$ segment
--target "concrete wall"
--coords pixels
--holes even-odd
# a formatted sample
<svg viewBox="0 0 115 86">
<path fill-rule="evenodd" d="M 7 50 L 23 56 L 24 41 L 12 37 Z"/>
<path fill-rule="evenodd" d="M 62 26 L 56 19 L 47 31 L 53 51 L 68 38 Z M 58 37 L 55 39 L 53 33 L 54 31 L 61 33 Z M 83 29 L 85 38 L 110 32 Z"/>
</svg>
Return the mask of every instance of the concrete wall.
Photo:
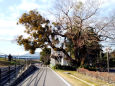
<svg viewBox="0 0 115 86">
<path fill-rule="evenodd" d="M 33 65 L 32 65 L 23 73 L 21 73 L 23 74 L 19 76 L 21 77 L 18 77 L 13 83 L 12 82 L 10 86 L 16 86 L 22 81 L 35 71 L 38 70 L 36 69 L 38 68 Z"/>
</svg>

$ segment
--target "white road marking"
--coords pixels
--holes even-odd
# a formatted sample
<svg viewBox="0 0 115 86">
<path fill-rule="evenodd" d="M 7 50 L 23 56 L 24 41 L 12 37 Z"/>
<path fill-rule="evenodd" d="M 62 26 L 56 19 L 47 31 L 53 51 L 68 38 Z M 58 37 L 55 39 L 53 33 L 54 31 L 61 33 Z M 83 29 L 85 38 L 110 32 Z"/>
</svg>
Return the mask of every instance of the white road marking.
<svg viewBox="0 0 115 86">
<path fill-rule="evenodd" d="M 68 86 L 71 86 L 67 81 L 63 79 L 60 75 L 55 72 L 55 71 L 48 67 L 48 68 L 54 72 L 64 83 Z"/>
</svg>

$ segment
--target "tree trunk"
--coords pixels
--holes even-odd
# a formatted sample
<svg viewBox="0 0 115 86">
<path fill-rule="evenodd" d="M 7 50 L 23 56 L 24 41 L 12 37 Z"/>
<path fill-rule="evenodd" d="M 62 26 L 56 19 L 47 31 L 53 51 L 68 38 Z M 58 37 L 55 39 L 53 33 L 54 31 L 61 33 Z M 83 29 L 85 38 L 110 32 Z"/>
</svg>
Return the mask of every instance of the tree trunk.
<svg viewBox="0 0 115 86">
<path fill-rule="evenodd" d="M 81 65 L 80 63 L 81 66 L 84 65 L 85 59 L 85 57 L 82 57 L 81 60 Z"/>
<path fill-rule="evenodd" d="M 74 53 L 75 59 L 77 62 L 77 66 L 79 67 L 81 63 L 80 61 L 79 50 L 76 46 L 74 49 Z"/>
</svg>

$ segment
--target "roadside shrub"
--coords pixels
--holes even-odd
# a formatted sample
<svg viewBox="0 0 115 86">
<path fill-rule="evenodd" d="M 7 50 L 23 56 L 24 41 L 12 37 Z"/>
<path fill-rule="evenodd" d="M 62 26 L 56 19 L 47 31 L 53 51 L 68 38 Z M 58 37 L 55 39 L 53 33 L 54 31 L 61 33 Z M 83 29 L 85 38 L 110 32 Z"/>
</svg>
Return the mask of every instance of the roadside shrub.
<svg viewBox="0 0 115 86">
<path fill-rule="evenodd" d="M 61 65 L 59 64 L 57 64 L 52 68 L 57 69 L 61 69 Z"/>
<path fill-rule="evenodd" d="M 97 70 L 96 67 L 88 65 L 84 65 L 80 66 L 80 68 L 84 68 L 89 70 L 92 71 L 96 71 Z"/>
<path fill-rule="evenodd" d="M 114 67 L 115 65 L 115 59 L 112 59 L 111 57 L 110 62 L 110 67 Z"/>
<path fill-rule="evenodd" d="M 68 70 L 76 70 L 76 67 L 72 66 L 67 66 L 65 65 L 61 66 L 60 64 L 56 64 L 53 68 L 55 69 Z"/>
</svg>

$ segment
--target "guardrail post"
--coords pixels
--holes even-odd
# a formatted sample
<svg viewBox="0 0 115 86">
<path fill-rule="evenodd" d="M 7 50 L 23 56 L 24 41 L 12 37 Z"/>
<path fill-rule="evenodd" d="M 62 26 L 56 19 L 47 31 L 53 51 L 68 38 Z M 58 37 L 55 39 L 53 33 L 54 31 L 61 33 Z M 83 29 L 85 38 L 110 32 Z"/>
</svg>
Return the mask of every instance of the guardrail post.
<svg viewBox="0 0 115 86">
<path fill-rule="evenodd" d="M 8 72 L 9 84 L 10 82 L 10 65 L 8 68 Z"/>
<path fill-rule="evenodd" d="M 22 73 L 22 69 L 20 64 L 19 67 L 20 73 Z"/>
<path fill-rule="evenodd" d="M 15 63 L 15 79 L 17 74 L 16 75 L 17 71 L 17 68 Z"/>
<path fill-rule="evenodd" d="M 1 68 L 0 70 L 0 86 L 1 86 Z"/>
</svg>

